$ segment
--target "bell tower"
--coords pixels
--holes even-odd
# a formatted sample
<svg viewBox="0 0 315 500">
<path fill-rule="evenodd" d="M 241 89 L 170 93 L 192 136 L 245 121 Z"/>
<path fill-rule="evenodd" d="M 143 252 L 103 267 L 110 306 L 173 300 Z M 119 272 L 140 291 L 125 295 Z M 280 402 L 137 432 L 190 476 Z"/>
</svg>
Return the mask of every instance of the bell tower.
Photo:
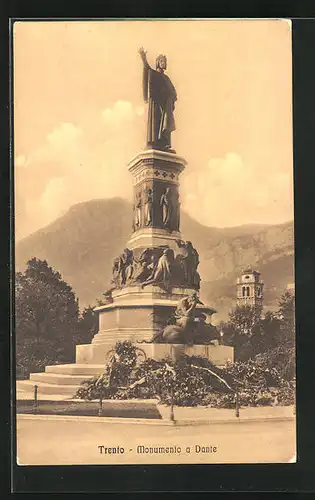
<svg viewBox="0 0 315 500">
<path fill-rule="evenodd" d="M 262 309 L 263 305 L 263 292 L 264 282 L 260 278 L 260 272 L 251 268 L 246 268 L 243 272 L 240 277 L 237 278 L 237 306 L 243 306 L 248 305 L 254 307 Z"/>
</svg>

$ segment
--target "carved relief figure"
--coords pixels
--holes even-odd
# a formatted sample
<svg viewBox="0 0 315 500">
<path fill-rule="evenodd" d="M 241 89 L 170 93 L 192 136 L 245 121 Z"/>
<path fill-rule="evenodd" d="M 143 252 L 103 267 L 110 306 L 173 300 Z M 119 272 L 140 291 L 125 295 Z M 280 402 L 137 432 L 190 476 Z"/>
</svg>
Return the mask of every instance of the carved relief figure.
<svg viewBox="0 0 315 500">
<path fill-rule="evenodd" d="M 153 254 L 152 249 L 146 248 L 141 254 L 136 264 L 137 264 L 136 268 L 134 271 L 134 277 L 133 275 L 134 280 L 141 283 L 145 281 L 151 277 L 155 266 L 155 258 Z"/>
<path fill-rule="evenodd" d="M 136 229 L 136 211 L 135 204 L 133 204 L 132 207 L 133 214 L 132 225 L 132 230 L 135 231 Z"/>
<path fill-rule="evenodd" d="M 195 319 L 194 324 L 194 344 L 204 344 L 219 343 L 220 339 L 220 334 L 217 328 L 212 324 L 207 322 L 207 315 L 202 313 Z"/>
<path fill-rule="evenodd" d="M 177 97 L 176 91 L 170 79 L 165 73 L 167 66 L 167 59 L 165 55 L 159 55 L 156 59 L 156 69 L 151 68 L 147 60 L 146 51 L 141 47 L 139 51 L 143 64 L 143 96 L 145 102 L 149 102 L 147 130 L 147 145 L 157 148 L 167 150 L 171 150 L 171 134 L 175 129 L 174 110 Z"/>
<path fill-rule="evenodd" d="M 170 286 L 171 280 L 171 267 L 174 260 L 174 253 L 172 249 L 166 247 L 163 252 L 151 276 L 142 284 L 142 288 L 148 285 L 155 284 L 161 286 L 166 289 Z"/>
<path fill-rule="evenodd" d="M 175 230 L 179 231 L 180 225 L 180 206 L 179 193 L 177 188 L 175 189 L 174 190 L 174 224 Z"/>
<path fill-rule="evenodd" d="M 123 269 L 123 275 L 122 284 L 127 284 L 132 280 L 133 274 L 133 253 L 131 249 L 125 248 L 123 254 L 122 253 Z"/>
<path fill-rule="evenodd" d="M 200 283 L 200 277 L 198 271 L 197 273 L 197 268 L 199 264 L 199 255 L 196 249 L 195 249 L 190 241 L 185 242 L 181 240 L 176 240 L 177 245 L 182 251 L 181 256 L 181 260 L 183 268 L 184 276 L 184 281 L 185 285 L 199 287 Z"/>
<path fill-rule="evenodd" d="M 136 194 L 135 212 L 135 223 L 136 229 L 140 228 L 141 226 L 141 212 L 142 207 L 141 192 L 140 192 Z"/>
<path fill-rule="evenodd" d="M 155 284 L 160 286 L 168 291 L 171 286 L 188 287 L 198 290 L 200 286 L 200 277 L 197 269 L 199 262 L 199 254 L 189 241 L 185 242 L 177 240 L 177 244 L 181 252 L 175 256 L 174 252 L 171 248 L 163 246 L 157 247 L 152 247 L 144 249 L 138 259 L 135 258 L 132 250 L 125 248 L 123 253 L 114 259 L 112 271 L 112 283 L 117 287 L 121 287 L 135 282 L 142 283 L 143 287 L 151 284 Z"/>
<path fill-rule="evenodd" d="M 123 253 L 114 259 L 112 270 L 112 278 L 111 282 L 117 287 L 119 288 L 125 285 L 131 281 L 133 277 L 133 253 L 131 249 L 125 248 Z"/>
<path fill-rule="evenodd" d="M 194 342 L 194 329 L 195 309 L 198 303 L 202 304 L 196 293 L 195 293 L 190 296 L 185 297 L 180 300 L 175 311 L 174 317 L 172 323 L 174 324 L 169 324 L 162 330 L 156 333 L 149 342 L 143 341 L 145 343 L 163 343 L 186 344 L 190 344 Z"/>
<path fill-rule="evenodd" d="M 185 297 L 179 301 L 178 305 L 175 311 L 176 324 L 183 328 L 187 328 L 188 326 L 192 326 L 194 320 L 195 314 L 195 310 L 197 303 L 201 303 L 197 295 L 195 293 L 190 296 Z"/>
<path fill-rule="evenodd" d="M 169 228 L 170 229 L 171 224 L 171 220 L 173 209 L 172 195 L 171 188 L 167 187 L 165 191 L 162 195 L 160 199 L 160 205 L 162 208 L 162 219 L 163 225 Z"/>
<path fill-rule="evenodd" d="M 112 278 L 111 282 L 117 287 L 120 287 L 122 284 L 122 266 L 123 268 L 122 260 L 122 256 L 120 255 L 114 259 L 112 270 Z"/>
<path fill-rule="evenodd" d="M 144 208 L 144 224 L 147 226 L 151 226 L 153 222 L 153 190 L 150 188 L 148 188 L 145 193 Z"/>
</svg>

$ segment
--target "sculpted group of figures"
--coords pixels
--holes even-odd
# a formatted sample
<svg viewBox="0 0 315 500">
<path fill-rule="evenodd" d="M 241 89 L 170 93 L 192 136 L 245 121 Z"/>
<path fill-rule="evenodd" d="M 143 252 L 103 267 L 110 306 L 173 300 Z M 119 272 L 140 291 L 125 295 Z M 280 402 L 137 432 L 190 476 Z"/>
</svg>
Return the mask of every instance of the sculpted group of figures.
<svg viewBox="0 0 315 500">
<path fill-rule="evenodd" d="M 210 323 L 206 322 L 207 318 L 205 314 L 202 313 L 196 314 L 196 307 L 198 303 L 202 304 L 195 292 L 192 295 L 182 298 L 179 302 L 173 316 L 169 318 L 165 327 L 155 334 L 150 341 L 142 341 L 142 343 L 160 343 L 183 344 L 209 344 L 220 340 L 220 336 L 217 328 Z"/>
<path fill-rule="evenodd" d="M 115 288 L 121 288 L 127 285 L 140 283 L 142 287 L 149 285 L 157 285 L 167 291 L 173 286 L 194 288 L 199 291 L 200 285 L 200 277 L 197 268 L 199 264 L 199 254 L 190 241 L 185 242 L 181 240 L 177 240 L 178 252 L 175 256 L 174 250 L 166 246 L 154 247 L 144 249 L 138 259 L 135 258 L 132 250 L 126 248 L 122 254 L 115 258 L 112 271 L 113 273 L 112 282 Z"/>
<path fill-rule="evenodd" d="M 161 221 L 163 227 L 170 230 L 178 230 L 180 223 L 179 219 L 180 209 L 178 190 L 176 188 L 166 187 L 164 191 L 160 197 L 156 197 L 153 188 L 146 188 L 143 193 L 140 191 L 136 194 L 136 198 L 134 206 L 134 217 L 133 230 L 136 230 L 142 227 L 149 227 Z M 153 214 L 159 215 L 158 216 L 159 221 L 153 221 Z M 159 204 L 155 208 L 154 204 Z"/>
</svg>

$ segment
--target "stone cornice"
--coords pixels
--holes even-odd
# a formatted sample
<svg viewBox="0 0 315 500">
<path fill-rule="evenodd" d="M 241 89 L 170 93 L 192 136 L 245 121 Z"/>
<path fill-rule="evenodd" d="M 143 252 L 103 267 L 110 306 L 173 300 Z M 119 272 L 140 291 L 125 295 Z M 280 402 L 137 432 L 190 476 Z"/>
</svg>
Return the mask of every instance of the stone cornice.
<svg viewBox="0 0 315 500">
<path fill-rule="evenodd" d="M 163 151 L 151 149 L 149 150 L 144 150 L 138 153 L 128 164 L 128 170 L 132 172 L 139 164 L 144 162 L 147 160 L 151 160 L 154 166 L 154 160 L 164 162 L 165 166 L 169 165 L 169 167 L 175 166 L 179 172 L 183 170 L 187 164 L 187 161 L 182 157 L 173 153 L 170 153 Z"/>
</svg>

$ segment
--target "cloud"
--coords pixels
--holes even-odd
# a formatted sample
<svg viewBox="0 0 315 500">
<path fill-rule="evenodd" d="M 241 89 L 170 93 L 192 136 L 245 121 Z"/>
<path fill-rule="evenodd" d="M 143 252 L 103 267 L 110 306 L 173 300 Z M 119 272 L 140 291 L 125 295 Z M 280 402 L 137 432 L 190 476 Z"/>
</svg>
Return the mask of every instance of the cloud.
<svg viewBox="0 0 315 500">
<path fill-rule="evenodd" d="M 21 237 L 51 222 L 73 204 L 95 198 L 109 198 L 118 196 L 130 199 L 132 189 L 127 164 L 130 159 L 140 149 L 143 136 L 142 117 L 143 107 L 134 107 L 129 101 L 116 101 L 113 105 L 103 110 L 98 116 L 94 116 L 87 122 L 79 126 L 69 122 L 61 122 L 47 134 L 45 141 L 26 158 L 22 153 L 15 160 L 16 170 L 15 181 L 19 210 L 16 214 L 16 229 L 17 237 Z"/>
<path fill-rule="evenodd" d="M 138 116 L 142 116 L 144 112 L 144 108 L 140 106 L 134 108 L 131 103 L 127 101 L 123 101 L 119 100 L 110 108 L 106 108 L 102 113 L 102 117 L 104 125 L 108 130 L 112 132 L 116 132 L 121 129 L 129 126 L 132 121 Z"/>
<path fill-rule="evenodd" d="M 71 123 L 61 123 L 48 134 L 44 143 L 27 158 L 22 154 L 16 158 L 16 234 L 18 238 L 48 224 L 63 213 L 73 204 L 95 198 L 109 198 L 117 196 L 130 199 L 132 190 L 127 164 L 130 159 L 140 148 L 134 146 L 142 141 L 141 113 L 128 102 L 117 101 L 93 119 L 93 127 L 79 127 Z M 288 219 L 288 214 L 293 214 L 293 178 L 288 172 L 268 171 L 259 172 L 243 161 L 240 155 L 233 151 L 220 158 L 211 158 L 201 167 L 189 171 L 182 176 L 181 185 L 182 208 L 202 224 L 221 227 L 251 223 L 264 223 L 271 220 L 275 223 Z"/>
<path fill-rule="evenodd" d="M 244 162 L 240 155 L 231 151 L 221 158 L 212 158 L 200 169 L 185 176 L 183 180 L 181 189 L 183 208 L 200 222 L 206 225 L 223 227 L 251 223 L 264 223 L 271 220 L 275 223 L 288 219 L 287 214 L 291 213 L 293 219 L 292 176 L 286 172 L 269 171 L 259 172 Z"/>
<path fill-rule="evenodd" d="M 68 149 L 70 147 L 77 146 L 78 140 L 81 140 L 83 134 L 82 130 L 71 123 L 62 123 L 51 132 L 47 136 L 47 141 L 51 147 L 58 150 L 63 149 L 66 145 Z"/>
</svg>

